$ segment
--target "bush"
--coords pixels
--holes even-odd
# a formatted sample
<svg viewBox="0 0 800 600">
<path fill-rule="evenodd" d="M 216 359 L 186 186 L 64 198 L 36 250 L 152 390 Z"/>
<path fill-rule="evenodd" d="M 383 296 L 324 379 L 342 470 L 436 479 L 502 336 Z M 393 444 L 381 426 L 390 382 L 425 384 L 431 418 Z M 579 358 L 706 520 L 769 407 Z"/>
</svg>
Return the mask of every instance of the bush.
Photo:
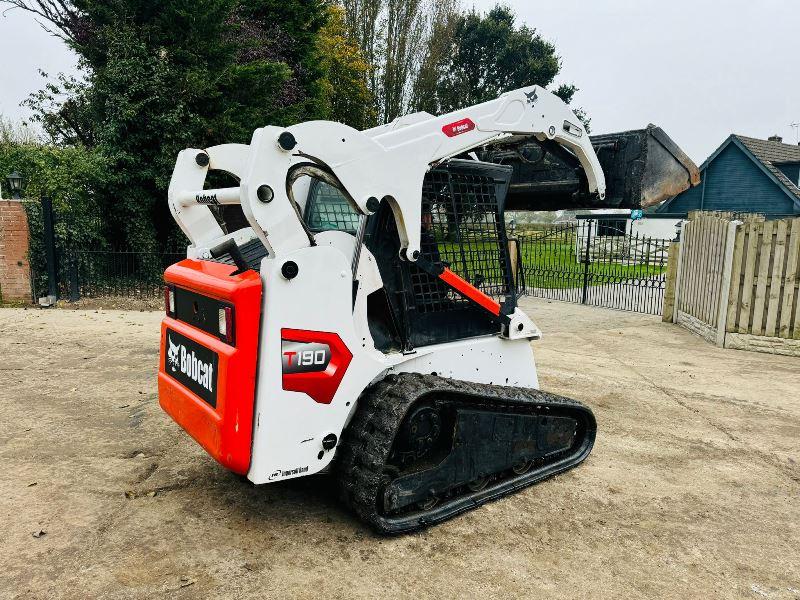
<svg viewBox="0 0 800 600">
<path fill-rule="evenodd" d="M 32 270 L 36 277 L 35 286 L 40 289 L 47 284 L 38 279 L 45 279 L 46 265 L 42 237 L 43 227 L 40 198 L 47 197 L 52 199 L 55 216 L 55 232 L 57 248 L 63 252 L 68 248 L 99 249 L 108 247 L 104 236 L 102 216 L 99 203 L 94 191 L 105 176 L 105 161 L 98 153 L 79 146 L 63 148 L 42 145 L 30 139 L 20 141 L 12 140 L 7 137 L 0 138 L 0 177 L 4 178 L 13 171 L 20 172 L 25 182 L 24 197 L 30 232 L 30 247 L 29 258 Z"/>
</svg>

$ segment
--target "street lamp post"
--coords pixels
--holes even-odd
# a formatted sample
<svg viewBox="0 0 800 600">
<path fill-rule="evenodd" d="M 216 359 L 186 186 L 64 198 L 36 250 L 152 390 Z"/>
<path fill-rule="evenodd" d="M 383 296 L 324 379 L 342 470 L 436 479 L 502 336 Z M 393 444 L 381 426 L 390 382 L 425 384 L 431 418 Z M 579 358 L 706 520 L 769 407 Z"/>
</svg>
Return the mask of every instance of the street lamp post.
<svg viewBox="0 0 800 600">
<path fill-rule="evenodd" d="M 23 178 L 19 173 L 15 171 L 11 174 L 7 176 L 7 179 L 11 193 L 13 199 L 20 199 L 22 190 Z"/>
</svg>

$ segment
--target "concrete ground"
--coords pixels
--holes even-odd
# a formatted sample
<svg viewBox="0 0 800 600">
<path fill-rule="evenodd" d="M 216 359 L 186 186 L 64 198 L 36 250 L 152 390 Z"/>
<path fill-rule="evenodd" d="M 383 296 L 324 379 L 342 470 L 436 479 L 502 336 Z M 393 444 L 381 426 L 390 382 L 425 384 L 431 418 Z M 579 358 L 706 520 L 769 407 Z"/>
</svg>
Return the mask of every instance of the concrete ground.
<svg viewBox="0 0 800 600">
<path fill-rule="evenodd" d="M 800 598 L 800 359 L 717 349 L 677 327 L 646 316 L 539 300 L 525 302 L 547 337 L 535 345 L 543 387 L 587 402 L 596 413 L 600 431 L 591 457 L 577 469 L 424 532 L 395 538 L 378 538 L 339 506 L 326 478 L 310 478 L 256 488 L 219 467 L 158 408 L 155 385 L 159 313 L 0 309 L 0 538 L 0 598 L 300 597 L 349 598 L 549 597 L 554 598 L 647 597 Z"/>
</svg>

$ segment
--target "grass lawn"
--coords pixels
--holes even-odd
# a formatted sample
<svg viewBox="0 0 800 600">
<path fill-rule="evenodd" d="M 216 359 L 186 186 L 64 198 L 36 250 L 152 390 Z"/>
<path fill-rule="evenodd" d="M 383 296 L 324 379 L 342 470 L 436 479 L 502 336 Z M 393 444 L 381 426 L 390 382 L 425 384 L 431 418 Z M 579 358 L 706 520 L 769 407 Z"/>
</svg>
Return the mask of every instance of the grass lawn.
<svg viewBox="0 0 800 600">
<path fill-rule="evenodd" d="M 546 232 L 520 237 L 519 242 L 521 267 L 527 288 L 550 289 L 582 288 L 584 277 L 584 266 L 576 254 L 575 230 L 556 230 L 550 234 Z M 618 242 L 610 243 L 607 249 L 595 248 L 589 267 L 588 286 L 600 286 L 618 283 L 633 279 L 650 279 L 665 275 L 666 269 L 666 255 L 661 263 L 651 264 L 622 257 L 617 258 L 613 255 L 621 256 L 625 237 Z M 438 245 L 441 257 L 455 272 L 472 280 L 474 274 L 479 273 L 487 280 L 501 285 L 502 274 L 499 268 L 500 254 L 496 242 L 469 240 L 464 247 L 455 243 L 440 241 Z M 652 250 L 658 248 L 654 243 Z M 465 261 L 468 268 L 464 268 Z"/>
<path fill-rule="evenodd" d="M 584 266 L 576 254 L 576 245 L 574 239 L 561 239 L 539 238 L 520 240 L 521 262 L 527 288 L 559 289 L 583 286 Z M 656 278 L 666 273 L 666 259 L 663 264 L 629 263 L 624 259 L 617 261 L 612 257 L 608 258 L 592 256 L 588 272 L 588 284 L 592 286 L 607 285 L 630 279 L 643 279 Z"/>
</svg>

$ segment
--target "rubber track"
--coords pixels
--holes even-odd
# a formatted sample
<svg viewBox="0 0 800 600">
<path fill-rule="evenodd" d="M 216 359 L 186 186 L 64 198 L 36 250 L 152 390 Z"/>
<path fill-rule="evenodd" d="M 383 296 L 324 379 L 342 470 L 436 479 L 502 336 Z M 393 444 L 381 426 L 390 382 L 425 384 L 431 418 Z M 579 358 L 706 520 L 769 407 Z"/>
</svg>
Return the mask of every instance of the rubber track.
<svg viewBox="0 0 800 600">
<path fill-rule="evenodd" d="M 575 400 L 533 389 L 481 384 L 412 373 L 403 373 L 388 376 L 366 390 L 359 400 L 360 405 L 343 435 L 337 451 L 335 470 L 341 500 L 381 534 L 396 534 L 414 531 L 450 518 L 487 502 L 509 494 L 575 466 L 584 460 L 591 450 L 596 432 L 596 424 L 590 409 Z M 444 502 L 444 506 L 455 505 L 450 509 L 434 508 L 430 512 L 398 517 L 379 515 L 377 501 L 386 483 L 385 469 L 395 436 L 408 410 L 418 399 L 432 393 L 454 393 L 460 396 L 459 403 L 467 403 L 474 407 L 496 409 L 510 408 L 519 413 L 521 408 L 538 413 L 544 410 L 576 410 L 586 417 L 584 439 L 577 445 L 578 451 L 570 460 L 556 461 L 526 474 L 489 486 L 486 490 Z"/>
</svg>

